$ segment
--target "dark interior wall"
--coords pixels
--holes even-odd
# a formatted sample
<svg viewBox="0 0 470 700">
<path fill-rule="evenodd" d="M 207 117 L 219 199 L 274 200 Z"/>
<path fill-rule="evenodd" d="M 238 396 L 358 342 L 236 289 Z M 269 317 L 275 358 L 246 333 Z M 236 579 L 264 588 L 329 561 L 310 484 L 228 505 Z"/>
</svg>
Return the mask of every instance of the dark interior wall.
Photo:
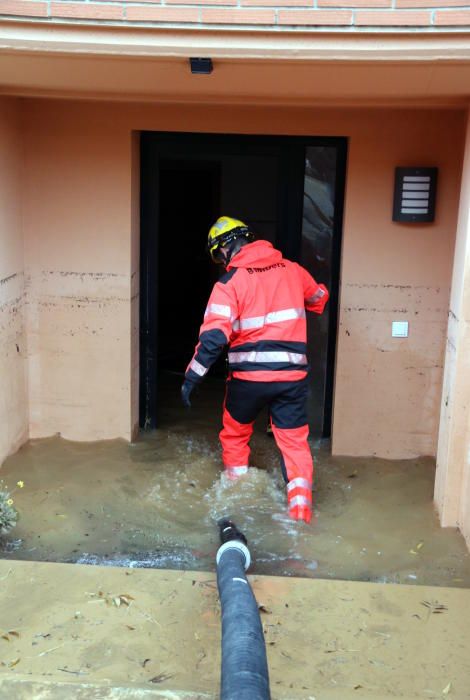
<svg viewBox="0 0 470 700">
<path fill-rule="evenodd" d="M 220 170 L 218 162 L 170 160 L 161 162 L 159 175 L 160 189 L 159 195 L 158 260 L 158 269 L 155 292 L 158 298 L 158 330 L 159 334 L 158 353 L 159 369 L 182 372 L 191 358 L 208 297 L 217 273 L 207 254 L 205 245 L 209 228 L 217 214 L 220 195 Z"/>
<path fill-rule="evenodd" d="M 227 214 L 247 222 L 253 229 L 257 236 L 275 243 L 277 232 L 277 200 L 278 178 L 278 159 L 273 157 L 242 156 L 228 156 L 221 159 L 221 195 L 220 210 L 222 214 Z"/>
<path fill-rule="evenodd" d="M 159 338 L 158 351 L 159 370 L 183 373 L 191 358 L 206 305 L 213 285 L 224 269 L 212 263 L 206 249 L 207 235 L 210 227 L 220 215 L 227 215 L 247 221 L 259 236 L 275 242 L 277 213 L 276 209 L 278 176 L 276 158 L 254 157 L 241 155 L 216 157 L 205 159 L 163 159 L 159 168 L 159 204 L 158 277 L 157 281 Z M 211 374 L 225 374 L 225 365 L 222 358 L 213 369 Z"/>
</svg>

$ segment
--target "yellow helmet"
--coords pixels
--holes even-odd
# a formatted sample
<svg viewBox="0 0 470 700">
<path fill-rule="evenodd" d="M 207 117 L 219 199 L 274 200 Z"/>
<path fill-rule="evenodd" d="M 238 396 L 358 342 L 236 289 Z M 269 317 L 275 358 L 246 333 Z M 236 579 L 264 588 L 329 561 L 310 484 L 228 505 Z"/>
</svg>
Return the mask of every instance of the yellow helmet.
<svg viewBox="0 0 470 700">
<path fill-rule="evenodd" d="M 220 254 L 220 248 L 229 244 L 239 237 L 243 237 L 251 241 L 254 237 L 246 224 L 239 220 L 226 216 L 221 216 L 211 228 L 208 235 L 208 241 L 207 245 L 209 254 L 214 262 L 219 263 L 224 261 Z"/>
</svg>

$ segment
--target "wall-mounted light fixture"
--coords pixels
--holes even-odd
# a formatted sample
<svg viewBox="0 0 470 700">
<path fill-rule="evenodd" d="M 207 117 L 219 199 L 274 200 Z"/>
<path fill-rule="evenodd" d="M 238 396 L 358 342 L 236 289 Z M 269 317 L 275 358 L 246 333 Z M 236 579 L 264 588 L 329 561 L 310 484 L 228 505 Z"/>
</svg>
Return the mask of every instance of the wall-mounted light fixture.
<svg viewBox="0 0 470 700">
<path fill-rule="evenodd" d="M 434 221 L 436 196 L 437 176 L 437 167 L 421 167 L 409 168 L 397 167 L 395 171 L 395 182 L 393 212 L 393 221 L 414 223 Z"/>
<path fill-rule="evenodd" d="M 213 66 L 212 59 L 205 57 L 203 58 L 199 57 L 190 57 L 190 62 L 191 74 L 202 74 L 209 75 L 213 70 Z"/>
</svg>

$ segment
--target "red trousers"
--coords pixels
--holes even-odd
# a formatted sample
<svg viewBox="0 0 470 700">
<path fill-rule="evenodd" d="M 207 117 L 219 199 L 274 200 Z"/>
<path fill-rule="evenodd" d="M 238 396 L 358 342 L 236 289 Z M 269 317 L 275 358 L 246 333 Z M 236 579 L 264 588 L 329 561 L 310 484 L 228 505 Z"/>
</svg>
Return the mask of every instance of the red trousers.
<svg viewBox="0 0 470 700">
<path fill-rule="evenodd" d="M 299 495 L 311 500 L 311 487 L 313 479 L 313 460 L 307 440 L 309 431 L 307 421 L 306 401 L 307 397 L 307 379 L 289 382 L 256 382 L 237 379 L 228 379 L 223 415 L 223 428 L 220 434 L 224 466 L 229 476 L 235 478 L 248 470 L 250 451 L 249 443 L 253 430 L 254 421 L 261 410 L 268 406 L 273 433 L 278 447 L 281 453 L 281 462 L 284 479 L 288 484 L 289 503 Z"/>
</svg>

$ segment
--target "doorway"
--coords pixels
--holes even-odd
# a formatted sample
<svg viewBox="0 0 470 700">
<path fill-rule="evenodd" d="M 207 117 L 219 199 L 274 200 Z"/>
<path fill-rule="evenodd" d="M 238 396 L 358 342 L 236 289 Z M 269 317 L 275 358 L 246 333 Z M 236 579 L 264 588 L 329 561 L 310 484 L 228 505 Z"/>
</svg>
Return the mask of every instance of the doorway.
<svg viewBox="0 0 470 700">
<path fill-rule="evenodd" d="M 331 296 L 326 312 L 320 317 L 308 313 L 308 351 L 311 374 L 309 398 L 309 420 L 311 433 L 315 438 L 330 437 L 331 428 L 341 237 L 347 143 L 345 138 L 239 136 L 143 132 L 141 136 L 141 313 L 140 350 L 140 424 L 143 429 L 158 427 L 162 414 L 162 381 L 167 373 L 183 374 L 193 352 L 206 303 L 213 285 L 221 271 L 211 263 L 205 249 L 208 230 L 219 215 L 226 214 L 245 221 L 258 237 L 272 242 L 285 256 L 302 264 L 315 278 L 329 288 Z M 223 358 L 211 369 L 211 374 L 223 379 L 226 365 Z"/>
</svg>

